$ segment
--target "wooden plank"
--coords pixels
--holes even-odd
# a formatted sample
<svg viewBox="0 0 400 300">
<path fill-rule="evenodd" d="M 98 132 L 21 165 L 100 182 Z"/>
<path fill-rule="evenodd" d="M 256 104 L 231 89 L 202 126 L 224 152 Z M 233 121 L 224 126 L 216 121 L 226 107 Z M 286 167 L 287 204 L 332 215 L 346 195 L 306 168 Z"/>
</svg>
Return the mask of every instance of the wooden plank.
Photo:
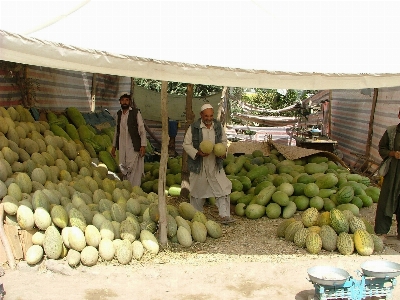
<svg viewBox="0 0 400 300">
<path fill-rule="evenodd" d="M 33 234 L 37 232 L 37 229 L 28 230 L 24 230 L 20 229 L 18 232 L 19 234 L 20 244 L 21 244 L 24 260 L 26 257 L 26 253 L 29 248 L 33 245 L 32 240 L 32 238 Z"/>
<path fill-rule="evenodd" d="M 15 259 L 22 259 L 23 257 L 23 253 L 21 244 L 19 238 L 18 232 L 18 228 L 17 226 L 4 224 L 4 230 L 8 239 Z"/>
<path fill-rule="evenodd" d="M 3 245 L 0 239 L 0 264 L 4 264 L 8 262 L 7 256 Z"/>
</svg>

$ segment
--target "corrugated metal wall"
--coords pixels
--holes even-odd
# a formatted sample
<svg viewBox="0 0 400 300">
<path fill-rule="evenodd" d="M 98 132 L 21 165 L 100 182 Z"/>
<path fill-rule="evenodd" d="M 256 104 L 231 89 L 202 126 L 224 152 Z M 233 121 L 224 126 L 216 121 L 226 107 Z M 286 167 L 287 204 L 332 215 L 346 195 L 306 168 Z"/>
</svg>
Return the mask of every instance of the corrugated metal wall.
<svg viewBox="0 0 400 300">
<path fill-rule="evenodd" d="M 358 160 L 354 153 L 365 154 L 370 123 L 370 118 L 374 93 L 374 89 L 365 89 L 363 90 L 342 90 L 322 91 L 309 99 L 305 100 L 323 108 L 320 112 L 309 116 L 309 122 L 316 122 L 320 120 L 324 123 L 324 128 L 328 128 L 329 122 L 329 113 L 331 113 L 331 138 L 338 141 L 338 148 L 343 154 L 343 160 L 351 166 Z M 27 76 L 38 80 L 39 88 L 36 92 L 36 100 L 35 107 L 41 110 L 63 111 L 70 106 L 76 107 L 83 112 L 90 112 L 91 106 L 91 95 L 93 74 L 33 66 L 29 66 L 27 70 Z M 378 90 L 378 94 L 372 129 L 372 142 L 370 152 L 371 159 L 379 163 L 381 160 L 377 148 L 378 143 L 387 126 L 399 123 L 397 114 L 400 103 L 400 87 L 394 88 L 383 88 Z M 106 109 L 112 114 L 120 108 L 118 100 L 120 94 L 130 92 L 131 84 L 131 78 L 98 74 L 96 81 L 96 112 Z M 20 91 L 12 84 L 12 80 L 0 72 L 0 105 L 7 107 L 20 104 Z M 184 125 L 178 131 L 176 139 L 176 149 L 180 154 L 184 133 Z M 149 126 L 161 140 L 161 127 L 158 121 L 148 121 Z M 291 143 L 285 138 L 284 143 Z M 329 100 L 330 108 L 325 100 Z M 261 131 L 260 136 L 265 133 Z"/>
<path fill-rule="evenodd" d="M 331 115 L 332 139 L 339 141 L 338 142 L 338 148 L 343 154 L 343 160 L 353 166 L 357 159 L 356 154 L 365 154 L 368 137 L 368 133 L 373 97 L 373 89 L 369 89 L 369 93 L 362 92 L 362 90 L 332 90 L 331 109 L 332 117 Z"/>
<path fill-rule="evenodd" d="M 19 91 L 16 86 L 12 85 L 13 80 L 9 78 L 4 70 L 0 70 L 0 105 L 4 107 L 13 106 L 20 104 L 20 100 L 21 96 Z"/>
</svg>

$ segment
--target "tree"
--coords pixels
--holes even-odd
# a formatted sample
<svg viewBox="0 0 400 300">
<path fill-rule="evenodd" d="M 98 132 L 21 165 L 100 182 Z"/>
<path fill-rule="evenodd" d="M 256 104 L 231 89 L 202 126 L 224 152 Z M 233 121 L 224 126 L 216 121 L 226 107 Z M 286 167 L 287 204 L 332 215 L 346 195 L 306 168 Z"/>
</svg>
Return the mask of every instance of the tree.
<svg viewBox="0 0 400 300">
<path fill-rule="evenodd" d="M 218 86 L 210 85 L 206 85 L 196 84 L 193 88 L 193 97 L 204 97 L 208 96 L 212 94 L 219 93 L 222 91 L 222 87 Z M 159 92 L 161 91 L 161 81 L 141 78 L 136 78 L 135 80 L 136 84 L 145 88 L 151 90 Z M 168 82 L 168 94 L 186 95 L 187 83 L 173 82 Z"/>
</svg>

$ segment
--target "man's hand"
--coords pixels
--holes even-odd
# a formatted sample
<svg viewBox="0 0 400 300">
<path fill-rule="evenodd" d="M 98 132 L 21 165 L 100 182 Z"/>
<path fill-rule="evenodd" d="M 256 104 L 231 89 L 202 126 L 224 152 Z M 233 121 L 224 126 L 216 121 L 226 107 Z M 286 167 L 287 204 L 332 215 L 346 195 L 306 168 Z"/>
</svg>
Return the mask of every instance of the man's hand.
<svg viewBox="0 0 400 300">
<path fill-rule="evenodd" d="M 140 149 L 139 153 L 140 151 L 140 157 L 141 157 L 145 156 L 146 150 L 145 146 L 141 146 Z"/>
<path fill-rule="evenodd" d="M 196 155 L 197 156 L 205 157 L 209 155 L 210 154 L 207 154 L 203 152 L 200 150 L 199 149 Z"/>
<path fill-rule="evenodd" d="M 115 154 L 116 148 L 113 146 L 111 150 L 111 154 L 114 158 L 115 156 Z"/>
<path fill-rule="evenodd" d="M 397 159 L 400 159 L 400 151 L 395 151 L 395 155 L 393 156 Z"/>
</svg>

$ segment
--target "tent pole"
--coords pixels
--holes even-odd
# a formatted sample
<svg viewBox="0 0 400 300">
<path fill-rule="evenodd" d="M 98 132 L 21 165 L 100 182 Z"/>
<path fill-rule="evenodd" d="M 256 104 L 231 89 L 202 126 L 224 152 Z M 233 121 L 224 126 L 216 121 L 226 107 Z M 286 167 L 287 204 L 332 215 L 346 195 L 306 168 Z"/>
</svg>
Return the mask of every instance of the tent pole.
<svg viewBox="0 0 400 300">
<path fill-rule="evenodd" d="M 159 237 L 160 245 L 164 247 L 166 246 L 168 241 L 167 234 L 167 213 L 165 193 L 166 183 L 166 176 L 168 156 L 168 144 L 169 140 L 168 129 L 168 113 L 167 104 L 168 96 L 167 92 L 168 88 L 168 82 L 162 80 L 161 95 L 161 107 L 162 129 L 162 138 L 161 157 L 159 169 L 158 193 L 159 197 L 158 205 L 159 207 Z"/>
<path fill-rule="evenodd" d="M 91 112 L 94 112 L 95 110 L 95 106 L 96 102 L 95 102 L 97 86 L 97 80 L 98 74 L 96 73 L 94 73 L 92 79 L 91 99 Z"/>
<path fill-rule="evenodd" d="M 180 197 L 182 198 L 186 198 L 187 200 L 189 193 L 189 173 L 188 169 L 187 160 L 188 156 L 186 152 L 183 150 L 182 157 L 181 184 L 181 190 Z M 193 89 L 194 85 L 192 84 L 188 84 L 187 86 L 186 97 L 186 120 L 184 130 L 185 135 L 187 130 L 189 126 L 189 125 L 193 123 L 195 115 L 194 115 L 192 107 L 193 95 Z"/>
<path fill-rule="evenodd" d="M 369 124 L 367 140 L 365 154 L 366 161 L 365 159 L 363 166 L 362 164 L 362 170 L 364 170 L 369 167 L 368 166 L 369 159 L 370 155 L 370 151 L 372 142 L 373 129 L 375 110 L 376 110 L 376 106 L 378 95 L 378 88 L 374 88 L 373 101 L 372 101 L 370 117 Z"/>
</svg>

